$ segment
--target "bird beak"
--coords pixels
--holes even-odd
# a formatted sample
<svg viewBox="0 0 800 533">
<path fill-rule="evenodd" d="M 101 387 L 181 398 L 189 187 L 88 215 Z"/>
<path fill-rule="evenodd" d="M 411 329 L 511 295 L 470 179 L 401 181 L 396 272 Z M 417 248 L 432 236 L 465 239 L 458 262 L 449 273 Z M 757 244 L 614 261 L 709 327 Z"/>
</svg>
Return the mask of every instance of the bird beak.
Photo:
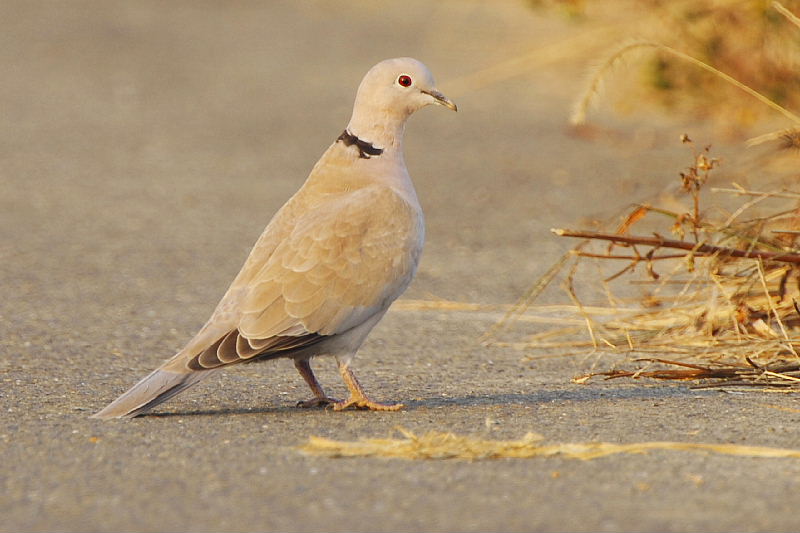
<svg viewBox="0 0 800 533">
<path fill-rule="evenodd" d="M 454 111 L 457 111 L 457 107 L 456 104 L 439 91 L 435 90 L 427 91 L 423 90 L 421 92 L 430 96 L 434 99 L 434 103 L 444 106 Z"/>
</svg>

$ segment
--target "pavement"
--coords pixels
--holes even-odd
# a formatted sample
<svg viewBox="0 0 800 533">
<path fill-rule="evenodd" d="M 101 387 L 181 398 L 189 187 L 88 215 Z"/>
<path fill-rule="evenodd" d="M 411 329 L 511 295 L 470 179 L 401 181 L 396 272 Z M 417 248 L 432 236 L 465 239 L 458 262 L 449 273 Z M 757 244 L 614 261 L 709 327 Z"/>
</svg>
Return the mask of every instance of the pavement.
<svg viewBox="0 0 800 533">
<path fill-rule="evenodd" d="M 419 275 L 404 297 L 498 304 L 513 302 L 573 243 L 554 237 L 547 229 L 607 217 L 670 186 L 689 160 L 676 138 L 684 131 L 712 143 L 707 126 L 646 112 L 623 118 L 601 108 L 595 120 L 619 132 L 591 142 L 570 132 L 565 121 L 583 78 L 582 62 L 542 62 L 501 79 L 475 78 L 471 74 L 583 32 L 583 27 L 536 13 L 523 2 L 422 1 L 289 2 L 1 2 L 0 9 L 0 378 L 0 531 L 796 531 L 799 527 L 800 461 L 664 451 L 583 461 L 560 458 L 481 461 L 411 461 L 368 458 L 338 459 L 302 455 L 296 448 L 313 435 L 345 440 L 386 436 L 398 425 L 418 433 L 432 429 L 505 440 L 536 431 L 552 442 L 676 440 L 798 448 L 799 405 L 794 395 L 754 391 L 699 391 L 680 384 L 615 381 L 573 385 L 572 376 L 612 362 L 588 353 L 530 361 L 525 352 L 481 345 L 477 340 L 498 315 L 392 309 L 371 335 L 353 364 L 365 388 L 378 400 L 406 402 L 399 414 L 295 409 L 309 391 L 288 361 L 242 366 L 213 377 L 157 409 L 157 416 L 108 423 L 87 418 L 183 345 L 205 321 L 274 211 L 299 187 L 317 158 L 347 123 L 356 85 L 369 66 L 386 57 L 409 55 L 424 61 L 459 107 L 459 114 L 428 108 L 413 117 L 407 130 L 406 157 L 426 214 L 428 238 Z M 345 392 L 332 361 L 317 361 L 321 381 L 335 397 Z M 739 144 L 718 142 L 719 155 L 735 158 Z M 740 179 L 729 165 L 719 179 Z"/>
</svg>

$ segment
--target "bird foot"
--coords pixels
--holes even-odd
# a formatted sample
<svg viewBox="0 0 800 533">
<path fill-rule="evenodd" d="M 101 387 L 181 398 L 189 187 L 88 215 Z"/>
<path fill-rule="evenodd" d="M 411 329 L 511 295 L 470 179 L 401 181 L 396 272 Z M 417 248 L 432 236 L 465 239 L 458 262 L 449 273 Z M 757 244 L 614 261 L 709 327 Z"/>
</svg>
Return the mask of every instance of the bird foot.
<svg viewBox="0 0 800 533">
<path fill-rule="evenodd" d="M 311 399 L 303 401 L 298 401 L 295 407 L 302 408 L 325 408 L 339 404 L 342 402 L 333 398 L 325 397 L 316 397 Z"/>
<path fill-rule="evenodd" d="M 352 407 L 359 410 L 382 411 L 398 411 L 404 407 L 404 404 L 400 403 L 394 404 L 386 404 L 373 401 L 365 397 L 352 397 L 346 400 L 333 403 L 333 409 L 336 411 L 341 411 Z"/>
</svg>

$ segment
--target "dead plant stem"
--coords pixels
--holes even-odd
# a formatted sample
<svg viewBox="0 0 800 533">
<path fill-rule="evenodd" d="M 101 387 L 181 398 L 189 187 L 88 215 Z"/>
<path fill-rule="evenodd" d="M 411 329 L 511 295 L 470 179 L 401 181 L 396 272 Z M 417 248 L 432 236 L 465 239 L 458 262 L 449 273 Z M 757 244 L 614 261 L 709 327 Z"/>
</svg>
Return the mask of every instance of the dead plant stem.
<svg viewBox="0 0 800 533">
<path fill-rule="evenodd" d="M 551 229 L 552 232 L 559 236 L 603 240 L 619 243 L 633 245 L 637 244 L 665 248 L 681 249 L 690 251 L 694 254 L 706 256 L 715 254 L 733 257 L 754 258 L 766 260 L 800 264 L 800 254 L 796 254 L 784 252 L 768 252 L 751 249 L 745 250 L 723 247 L 702 243 L 696 243 L 666 239 L 656 234 L 652 237 L 611 234 L 598 232 L 563 229 Z"/>
</svg>

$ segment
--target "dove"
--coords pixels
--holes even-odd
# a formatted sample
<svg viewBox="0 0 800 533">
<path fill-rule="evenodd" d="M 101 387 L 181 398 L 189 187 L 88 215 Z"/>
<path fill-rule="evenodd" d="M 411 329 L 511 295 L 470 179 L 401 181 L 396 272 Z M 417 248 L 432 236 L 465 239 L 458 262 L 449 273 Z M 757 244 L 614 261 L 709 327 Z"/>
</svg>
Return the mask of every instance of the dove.
<svg viewBox="0 0 800 533">
<path fill-rule="evenodd" d="M 368 71 L 357 90 L 352 116 L 346 128 L 322 155 L 299 190 L 278 210 L 259 237 L 241 269 L 204 326 L 180 351 L 95 415 L 97 419 L 130 418 L 143 414 L 226 366 L 289 357 L 315 396 L 296 405 L 303 407 L 332 407 L 335 411 L 350 408 L 386 411 L 402 409 L 402 404 L 385 404 L 369 399 L 353 372 L 350 364 L 366 337 L 415 276 L 425 236 L 423 213 L 404 160 L 403 143 L 405 124 L 412 113 L 432 103 L 457 111 L 457 105 L 436 89 L 432 74 L 424 64 L 412 58 L 395 58 L 380 62 Z M 318 356 L 333 356 L 350 396 L 342 401 L 328 397 L 312 371 L 310 360 Z"/>
</svg>

